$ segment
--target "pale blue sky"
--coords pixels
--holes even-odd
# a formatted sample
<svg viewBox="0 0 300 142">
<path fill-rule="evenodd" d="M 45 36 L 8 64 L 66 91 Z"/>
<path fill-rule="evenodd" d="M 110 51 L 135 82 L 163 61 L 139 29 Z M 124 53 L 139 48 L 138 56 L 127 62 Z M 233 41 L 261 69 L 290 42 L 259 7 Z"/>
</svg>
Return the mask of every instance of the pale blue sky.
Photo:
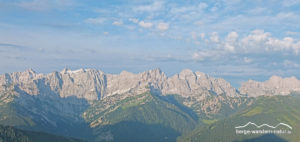
<svg viewBox="0 0 300 142">
<path fill-rule="evenodd" d="M 38 72 L 47 73 L 67 67 L 72 69 L 85 68 L 94 68 L 102 70 L 108 73 L 118 73 L 124 70 L 136 73 L 155 68 L 160 68 L 170 76 L 186 68 L 207 73 L 213 76 L 225 78 L 235 86 L 248 79 L 264 80 L 273 75 L 300 77 L 300 0 L 211 0 L 207 1 L 193 0 L 134 0 L 128 1 L 120 0 L 11 0 L 0 0 L 0 73 L 22 71 L 31 68 Z"/>
</svg>

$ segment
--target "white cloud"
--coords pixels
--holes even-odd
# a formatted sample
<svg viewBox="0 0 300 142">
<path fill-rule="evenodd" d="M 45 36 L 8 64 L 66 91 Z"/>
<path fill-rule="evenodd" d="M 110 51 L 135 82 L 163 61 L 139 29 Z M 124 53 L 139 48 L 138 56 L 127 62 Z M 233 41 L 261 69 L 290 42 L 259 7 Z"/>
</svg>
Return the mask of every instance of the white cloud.
<svg viewBox="0 0 300 142">
<path fill-rule="evenodd" d="M 284 60 L 282 64 L 286 67 L 299 68 L 300 68 L 300 64 L 294 62 L 290 60 Z"/>
<path fill-rule="evenodd" d="M 17 2 L 17 6 L 21 7 L 25 9 L 37 11 L 46 11 L 52 9 L 62 9 L 66 7 L 68 7 L 74 5 L 74 2 L 71 0 L 32 0 L 28 1 L 22 1 L 18 3 Z"/>
<path fill-rule="evenodd" d="M 276 18 L 281 19 L 293 19 L 298 18 L 298 15 L 292 12 L 281 12 L 277 14 L 276 17 Z"/>
<path fill-rule="evenodd" d="M 208 59 L 215 60 L 219 58 L 225 54 L 225 52 L 216 50 L 201 50 L 197 52 L 195 52 L 193 53 L 192 57 L 194 60 L 201 61 Z"/>
<path fill-rule="evenodd" d="M 299 55 L 300 49 L 300 41 L 298 41 L 298 42 L 292 45 L 292 49 L 293 49 L 295 54 L 298 55 Z"/>
<path fill-rule="evenodd" d="M 162 22 L 158 24 L 157 27 L 158 30 L 163 31 L 168 30 L 169 26 L 169 24 L 167 23 Z"/>
<path fill-rule="evenodd" d="M 210 56 L 211 56 L 210 52 L 199 51 L 201 52 L 197 52 L 193 53 L 192 58 L 196 60 L 201 61 L 205 59 Z"/>
<path fill-rule="evenodd" d="M 252 15 L 256 15 L 260 14 L 267 13 L 269 12 L 267 8 L 263 7 L 256 7 L 258 8 L 254 8 L 247 11 L 247 13 L 248 13 Z"/>
<path fill-rule="evenodd" d="M 246 41 L 262 42 L 266 41 L 271 34 L 267 32 L 264 32 L 264 30 L 255 30 L 253 31 L 252 31 L 250 35 L 249 35 L 245 38 L 243 39 Z"/>
<path fill-rule="evenodd" d="M 199 40 L 203 40 L 205 37 L 205 33 L 198 33 L 194 31 L 192 32 L 191 33 L 191 37 L 194 41 L 195 43 L 199 43 Z"/>
<path fill-rule="evenodd" d="M 282 3 L 283 6 L 288 7 L 296 5 L 300 3 L 300 1 L 298 0 L 283 0 Z"/>
<path fill-rule="evenodd" d="M 251 33 L 251 34 L 243 38 L 240 42 L 241 47 L 247 52 L 257 52 L 255 53 L 262 52 L 283 52 L 281 53 L 291 52 L 296 55 L 298 55 L 300 50 L 300 41 L 296 41 L 296 40 L 290 37 L 284 37 L 283 39 L 279 39 L 271 36 L 271 34 L 262 30 L 256 30 L 252 32 Z"/>
<path fill-rule="evenodd" d="M 210 40 L 216 43 L 220 42 L 219 41 L 219 36 L 217 32 L 213 32 L 212 34 L 211 32 Z"/>
<path fill-rule="evenodd" d="M 213 32 L 209 38 L 209 41 L 207 45 L 203 45 L 193 54 L 193 58 L 197 60 L 202 60 L 210 58 L 217 59 L 215 58 L 220 58 L 229 54 L 235 55 L 239 56 L 245 54 L 253 55 L 258 54 L 270 54 L 283 55 L 299 55 L 300 51 L 300 41 L 290 37 L 286 37 L 279 39 L 274 37 L 269 33 L 262 30 L 253 30 L 250 34 L 240 38 L 239 37 L 238 33 L 234 32 L 230 32 L 224 39 L 221 39 L 217 33 Z M 248 58 L 243 58 L 244 62 L 249 64 L 253 60 L 247 57 Z M 202 40 L 207 40 L 206 38 Z"/>
<path fill-rule="evenodd" d="M 226 51 L 233 52 L 235 51 L 235 47 L 231 44 L 227 43 L 225 43 L 224 47 Z"/>
<path fill-rule="evenodd" d="M 208 7 L 208 5 L 206 3 L 202 2 L 201 3 L 200 2 L 198 6 L 200 9 L 204 9 Z"/>
<path fill-rule="evenodd" d="M 85 20 L 86 23 L 93 24 L 103 24 L 105 22 L 105 18 L 100 18 L 102 17 L 98 18 L 89 18 Z"/>
<path fill-rule="evenodd" d="M 231 32 L 227 35 L 226 40 L 228 42 L 233 43 L 237 41 L 238 37 L 239 37 L 237 32 Z"/>
<path fill-rule="evenodd" d="M 123 21 L 121 20 L 117 21 L 115 21 L 111 24 L 118 26 L 119 26 L 123 25 Z"/>
<path fill-rule="evenodd" d="M 161 1 L 154 1 L 152 4 L 148 5 L 146 5 L 138 6 L 133 9 L 134 11 L 149 12 L 157 11 L 161 9 L 162 8 L 163 8 L 164 3 Z"/>
<path fill-rule="evenodd" d="M 225 50 L 229 51 L 230 52 L 234 52 L 235 50 L 236 42 L 238 39 L 238 33 L 234 32 L 230 32 L 227 36 L 225 40 L 225 44 L 224 46 Z"/>
<path fill-rule="evenodd" d="M 144 28 L 150 28 L 154 25 L 150 22 L 148 22 L 141 21 L 139 22 L 139 26 L 140 26 Z"/>
<path fill-rule="evenodd" d="M 281 40 L 279 39 L 270 38 L 268 39 L 270 40 L 266 41 L 266 45 L 270 46 L 271 47 L 275 50 L 285 50 L 290 48 L 294 45 L 293 44 L 294 39 L 290 37 L 285 37 L 285 38 Z"/>
<path fill-rule="evenodd" d="M 297 55 L 298 55 L 300 46 L 299 41 L 298 42 L 293 39 L 294 38 L 288 37 L 284 37 L 283 39 L 279 39 L 271 36 L 271 34 L 262 30 L 256 30 L 252 32 L 251 33 L 251 34 L 243 38 L 240 42 L 241 46 L 248 52 L 273 52 L 287 52 L 289 51 Z"/>
<path fill-rule="evenodd" d="M 138 19 L 134 18 L 129 18 L 129 22 L 130 21 L 137 24 L 139 21 Z"/>
<path fill-rule="evenodd" d="M 299 32 L 287 31 L 286 34 L 289 35 L 300 36 L 300 33 Z"/>
<path fill-rule="evenodd" d="M 200 13 L 209 6 L 206 3 L 202 2 L 201 2 L 197 5 L 185 6 L 177 7 L 173 7 L 170 12 L 170 13 L 175 14 L 191 13 Z"/>
</svg>

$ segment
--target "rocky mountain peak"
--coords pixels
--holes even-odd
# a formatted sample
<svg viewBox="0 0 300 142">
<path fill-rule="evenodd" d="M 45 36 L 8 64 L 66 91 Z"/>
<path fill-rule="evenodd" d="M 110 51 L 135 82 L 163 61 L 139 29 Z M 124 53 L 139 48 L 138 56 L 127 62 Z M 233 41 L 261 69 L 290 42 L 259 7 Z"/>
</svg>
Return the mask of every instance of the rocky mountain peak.
<svg viewBox="0 0 300 142">
<path fill-rule="evenodd" d="M 164 79 L 162 78 L 167 79 L 167 77 L 164 72 L 163 73 L 160 69 L 156 68 L 158 69 L 155 69 L 143 72 L 142 75 L 143 77 L 147 77 L 145 79 L 150 78 L 157 79 L 155 80 L 160 79 Z"/>
<path fill-rule="evenodd" d="M 195 75 L 193 71 L 189 69 L 186 69 L 182 70 L 179 74 L 179 78 L 181 79 L 185 79 L 189 77 L 195 77 Z"/>
<path fill-rule="evenodd" d="M 30 69 L 27 70 L 23 71 L 25 72 L 15 72 L 8 75 L 11 77 L 9 77 L 12 81 L 13 82 L 21 82 L 25 83 L 30 81 L 38 77 L 38 73 L 37 75 L 36 72 L 34 70 Z"/>
<path fill-rule="evenodd" d="M 33 70 L 29 70 L 22 72 L 18 72 L 9 74 L 1 75 L 0 80 L 1 83 L 10 82 L 14 83 L 22 90 L 30 95 L 37 95 L 41 93 L 46 94 L 56 94 L 62 97 L 76 96 L 78 98 L 84 98 L 89 101 L 102 99 L 110 96 L 119 95 L 121 98 L 142 93 L 149 91 L 149 87 L 162 93 L 162 95 L 173 94 L 177 94 L 186 97 L 192 96 L 201 98 L 204 94 L 208 95 L 212 93 L 218 95 L 225 94 L 230 97 L 235 97 L 239 96 L 235 89 L 228 82 L 221 78 L 215 78 L 207 75 L 201 72 L 194 72 L 188 69 L 184 69 L 178 74 L 169 77 L 159 69 L 155 69 L 136 74 L 125 71 L 123 71 L 119 74 L 107 74 L 99 70 L 91 69 L 85 69 L 71 70 L 66 68 L 62 70 L 63 71 L 50 73 L 45 75 L 41 74 L 36 74 Z M 246 83 L 239 89 L 242 94 L 252 94 L 250 93 L 266 94 L 263 90 L 271 90 L 274 88 L 281 91 L 275 93 L 289 93 L 296 90 L 300 83 L 295 77 L 287 78 L 282 78 L 278 76 L 272 76 L 269 81 L 261 83 L 254 81 L 250 81 Z M 273 93 L 275 92 L 269 92 L 267 94 Z"/>
<path fill-rule="evenodd" d="M 210 77 L 204 73 L 200 72 L 194 72 L 188 69 L 184 69 L 180 73 L 173 76 L 168 79 L 168 89 L 164 90 L 163 90 L 165 94 L 180 94 L 186 97 L 193 95 L 197 97 L 201 97 L 204 94 L 211 94 L 211 92 L 213 92 L 218 95 L 223 94 L 225 94 L 229 96 L 236 96 L 238 95 L 236 91 L 229 83 L 224 80 L 216 78 Z"/>
<path fill-rule="evenodd" d="M 287 95 L 295 92 L 296 93 L 300 93 L 300 81 L 295 77 L 283 78 L 279 76 L 273 76 L 269 78 L 269 80 L 263 82 L 259 82 L 251 80 L 250 80 L 247 82 L 243 83 L 239 90 L 241 94 L 246 94 L 254 97 L 264 95 L 270 96 L 275 95 Z"/>
<path fill-rule="evenodd" d="M 65 68 L 59 73 L 64 74 L 70 74 L 83 73 L 90 71 L 92 71 L 92 69 L 85 69 L 81 68 L 76 70 L 71 70 L 67 68 Z"/>
<path fill-rule="evenodd" d="M 283 80 L 283 78 L 279 76 L 275 75 L 274 75 L 270 77 L 268 81 L 271 83 L 277 83 Z"/>
<path fill-rule="evenodd" d="M 157 69 L 153 69 L 145 72 L 149 72 L 151 74 L 164 74 L 164 72 L 162 72 L 160 68 L 155 68 Z"/>
<path fill-rule="evenodd" d="M 25 71 L 24 72 L 24 73 L 32 75 L 36 74 L 36 72 L 32 69 L 31 68 Z"/>
<path fill-rule="evenodd" d="M 208 78 L 209 76 L 202 72 L 195 72 L 195 73 L 198 79 L 199 78 Z"/>
<path fill-rule="evenodd" d="M 63 74 L 67 74 L 70 69 L 66 68 L 65 68 L 59 73 Z"/>
<path fill-rule="evenodd" d="M 130 75 L 128 76 L 135 75 L 131 72 L 129 72 L 125 70 L 123 70 L 120 74 L 121 76 L 125 76 Z"/>
</svg>

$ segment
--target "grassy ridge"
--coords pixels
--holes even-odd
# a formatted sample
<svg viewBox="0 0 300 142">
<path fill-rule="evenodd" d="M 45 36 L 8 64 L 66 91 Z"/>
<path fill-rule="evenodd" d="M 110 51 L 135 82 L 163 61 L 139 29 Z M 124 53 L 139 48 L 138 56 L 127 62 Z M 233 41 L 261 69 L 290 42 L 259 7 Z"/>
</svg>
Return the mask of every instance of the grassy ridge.
<svg viewBox="0 0 300 142">
<path fill-rule="evenodd" d="M 95 135 L 101 135 L 101 133 L 105 133 L 106 135 L 111 135 L 111 137 L 100 136 L 96 141 L 132 141 L 176 141 L 176 138 L 183 133 L 191 131 L 197 124 L 197 118 L 193 117 L 196 115 L 191 115 L 184 110 L 188 108 L 183 108 L 176 103 L 175 100 L 168 97 L 155 95 L 148 92 L 149 93 L 142 94 L 141 99 L 135 98 L 124 100 L 127 102 L 121 102 L 122 105 L 118 107 L 113 109 L 113 111 L 107 112 L 103 115 L 96 115 L 94 119 L 101 118 L 101 120 L 104 124 L 96 126 Z M 90 112 L 94 112 L 91 109 Z"/>
<path fill-rule="evenodd" d="M 252 106 L 235 114 L 230 117 L 220 121 L 197 128 L 190 133 L 183 136 L 178 141 L 190 142 L 188 141 L 208 141 L 206 142 L 222 141 L 226 142 L 233 141 L 241 141 L 247 139 L 253 139 L 259 137 L 267 139 L 271 137 L 279 139 L 297 142 L 300 138 L 300 102 L 299 104 L 300 98 L 299 96 L 276 96 L 272 97 L 259 97 Z M 291 125 L 293 127 L 292 134 L 276 135 L 266 136 L 258 135 L 237 135 L 235 132 L 235 127 L 245 124 L 249 122 L 253 122 L 259 125 L 266 123 L 272 125 L 276 125 L 281 122 Z"/>
</svg>

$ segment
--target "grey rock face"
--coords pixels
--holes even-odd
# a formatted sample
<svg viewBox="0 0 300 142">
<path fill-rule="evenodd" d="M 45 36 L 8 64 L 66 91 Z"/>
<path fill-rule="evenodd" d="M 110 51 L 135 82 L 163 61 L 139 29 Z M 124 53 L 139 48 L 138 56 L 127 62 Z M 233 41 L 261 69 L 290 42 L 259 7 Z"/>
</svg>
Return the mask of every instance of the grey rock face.
<svg viewBox="0 0 300 142">
<path fill-rule="evenodd" d="M 24 72 L 17 72 L 9 74 L 0 75 L 0 90 L 3 89 L 3 85 L 12 84 L 20 89 L 30 95 L 47 94 L 56 94 L 63 98 L 70 96 L 75 96 L 78 98 L 83 98 L 89 101 L 99 100 L 111 96 L 122 94 L 121 98 L 125 98 L 128 96 L 144 93 L 150 89 L 158 91 L 165 95 L 168 94 L 176 94 L 184 96 L 182 97 L 195 96 L 201 96 L 201 94 L 207 94 L 212 91 L 218 95 L 225 94 L 231 97 L 238 96 L 238 94 L 234 88 L 227 82 L 224 79 L 214 78 L 200 72 L 193 72 L 190 70 L 183 70 L 182 72 L 171 77 L 167 77 L 160 69 L 151 70 L 136 74 L 124 71 L 119 74 L 106 74 L 100 70 L 88 69 L 81 69 L 73 71 L 65 69 L 60 72 L 53 72 L 45 75 L 43 74 L 36 74 L 33 70 L 28 70 Z"/>
<path fill-rule="evenodd" d="M 105 76 L 103 72 L 89 69 L 87 70 L 82 69 L 74 71 L 69 70 L 65 69 L 60 72 L 54 72 L 46 75 L 40 74 L 36 74 L 33 70 L 28 70 L 24 72 L 18 72 L 9 74 L 5 74 L 0 77 L 0 84 L 2 85 L 13 84 L 22 91 L 30 95 L 47 94 L 57 94 L 64 98 L 70 96 L 75 96 L 78 98 L 84 98 L 88 100 L 95 100 L 99 99 L 104 92 L 105 82 Z"/>
<path fill-rule="evenodd" d="M 300 93 L 300 82 L 296 77 L 282 78 L 278 76 L 271 76 L 270 79 L 264 82 L 259 82 L 251 80 L 242 84 L 241 88 L 239 90 L 241 94 L 246 94 L 253 97 L 260 96 L 265 95 L 263 96 L 282 95 L 288 95 L 292 93 Z"/>
<path fill-rule="evenodd" d="M 28 118 L 32 119 L 27 122 L 23 122 L 17 125 L 23 125 L 32 124 L 28 122 L 33 122 L 37 124 L 43 124 L 40 129 L 58 130 L 64 127 L 72 129 L 74 125 L 81 127 L 81 125 L 88 121 L 90 127 L 95 127 L 107 122 L 101 114 L 105 115 L 125 105 L 132 103 L 131 99 L 144 101 L 142 104 L 148 103 L 144 99 L 148 97 L 142 94 L 149 91 L 156 92 L 162 95 L 176 94 L 178 98 L 178 102 L 181 103 L 195 111 L 195 113 L 204 117 L 212 118 L 220 112 L 227 111 L 233 111 L 237 108 L 247 103 L 236 91 L 230 84 L 223 79 L 211 77 L 201 72 L 193 72 L 190 70 L 185 70 L 168 78 L 160 69 L 151 70 L 136 74 L 124 71 L 119 74 L 107 74 L 99 70 L 89 69 L 81 69 L 73 71 L 68 69 L 65 69 L 59 72 L 54 72 L 47 74 L 38 74 L 31 70 L 0 75 L 0 107 L 9 106 L 10 102 L 14 102 L 13 110 L 21 113 L 19 119 Z M 14 116 L 9 117 L 4 117 L 0 119 L 10 121 Z M 86 111 L 88 107 L 92 111 Z"/>
<path fill-rule="evenodd" d="M 238 96 L 238 94 L 234 88 L 227 82 L 223 79 L 219 78 L 214 78 L 200 72 L 195 72 L 195 73 L 190 70 L 183 70 L 182 72 L 169 78 L 166 85 L 168 86 L 163 89 L 162 90 L 164 94 L 178 94 L 188 97 L 186 96 L 195 95 L 199 95 L 211 91 L 217 94 L 217 95 L 224 94 L 225 94 L 232 97 L 237 96 Z"/>
<path fill-rule="evenodd" d="M 156 69 L 152 70 L 137 74 L 130 73 L 125 71 L 122 72 L 118 75 L 107 74 L 107 88 L 105 96 L 109 96 L 117 94 L 130 94 L 134 95 L 135 94 L 139 94 L 143 93 L 147 91 L 149 86 L 159 89 L 162 89 L 167 79 L 167 77 L 164 73 L 159 70 L 161 69 Z"/>
<path fill-rule="evenodd" d="M 0 75 L 0 90 L 1 92 L 5 91 L 5 87 L 13 85 L 20 90 L 30 95 L 47 94 L 56 94 L 63 98 L 70 96 L 74 96 L 78 98 L 83 98 L 89 101 L 100 100 L 107 97 L 118 95 L 120 99 L 130 96 L 143 93 L 151 89 L 159 92 L 164 95 L 171 94 L 176 94 L 185 97 L 194 97 L 200 100 L 211 93 L 218 95 L 224 94 L 229 97 L 239 97 L 239 93 L 228 82 L 221 78 L 217 78 L 211 77 L 201 72 L 193 72 L 187 69 L 183 70 L 178 74 L 168 77 L 159 69 L 151 70 L 136 74 L 124 71 L 119 74 L 107 74 L 99 70 L 91 69 L 81 69 L 73 71 L 65 69 L 60 72 L 54 72 L 47 74 L 38 74 L 32 70 L 27 70 L 23 72 L 15 72 L 13 73 Z M 296 77 L 282 78 L 278 76 L 272 76 L 270 79 L 264 82 L 259 82 L 251 80 L 242 84 L 241 88 L 239 90 L 240 94 L 246 94 L 249 96 L 274 95 L 287 95 L 293 93 L 293 92 L 300 93 L 300 82 Z"/>
<path fill-rule="evenodd" d="M 53 73 L 47 76 L 47 80 L 46 83 L 49 84 L 52 90 L 54 89 L 58 91 L 57 92 L 61 97 L 76 96 L 79 98 L 84 98 L 88 100 L 97 100 L 101 98 L 104 93 L 106 84 L 106 78 L 105 74 L 101 71 L 89 69 L 86 70 L 82 69 L 74 71 L 68 70 L 65 69 L 59 73 L 53 74 Z"/>
</svg>

